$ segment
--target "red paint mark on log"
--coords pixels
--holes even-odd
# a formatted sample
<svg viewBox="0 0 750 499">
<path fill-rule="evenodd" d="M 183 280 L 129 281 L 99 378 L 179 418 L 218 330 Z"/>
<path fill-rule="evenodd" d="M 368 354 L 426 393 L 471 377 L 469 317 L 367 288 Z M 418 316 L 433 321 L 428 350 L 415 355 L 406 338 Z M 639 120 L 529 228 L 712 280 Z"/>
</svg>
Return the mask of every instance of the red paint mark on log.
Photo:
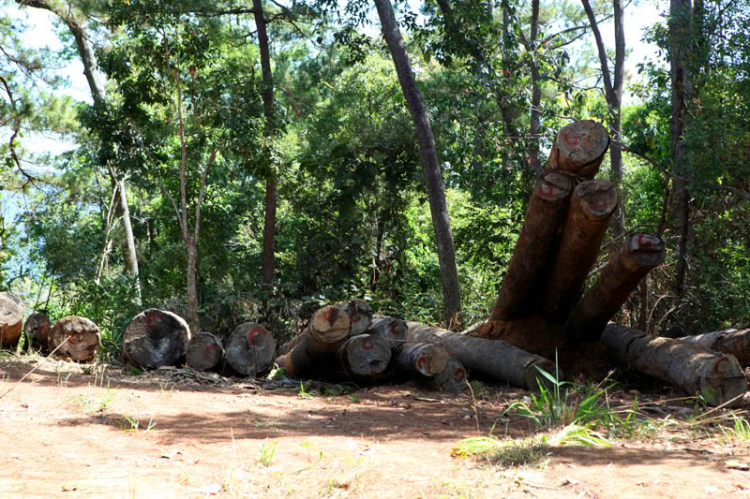
<svg viewBox="0 0 750 499">
<path fill-rule="evenodd" d="M 566 133 L 563 133 L 561 138 L 565 143 L 567 145 L 571 147 L 579 146 L 580 142 L 582 136 L 573 134 L 574 135 L 570 135 Z"/>
<path fill-rule="evenodd" d="M 259 326 L 251 330 L 248 334 L 248 342 L 252 342 L 253 337 L 257 334 L 265 332 L 264 328 L 263 328 Z"/>
<path fill-rule="evenodd" d="M 357 323 L 361 320 L 361 316 L 357 316 L 352 316 L 350 321 L 352 324 Z"/>
<path fill-rule="evenodd" d="M 654 244 L 651 237 L 647 235 L 643 234 L 642 234 L 638 236 L 637 240 L 637 244 L 639 248 L 642 247 L 652 247 Z"/>
<path fill-rule="evenodd" d="M 336 321 L 338 314 L 338 313 L 337 309 L 331 307 L 323 313 L 323 318 L 328 321 L 330 325 L 334 325 L 332 324 Z"/>
<path fill-rule="evenodd" d="M 393 322 L 392 322 L 390 327 L 389 329 L 392 337 L 397 337 L 397 333 L 396 331 L 397 327 L 397 323 L 395 321 Z"/>
<path fill-rule="evenodd" d="M 362 343 L 362 346 L 363 350 L 371 350 L 374 346 L 369 338 Z"/>
<path fill-rule="evenodd" d="M 422 356 L 421 356 L 417 359 L 416 364 L 416 366 L 418 370 L 422 371 L 427 362 L 427 361 L 426 357 Z"/>
<path fill-rule="evenodd" d="M 72 333 L 67 335 L 67 339 L 69 344 L 75 345 L 80 344 L 81 340 L 80 334 L 76 333 Z"/>
<path fill-rule="evenodd" d="M 146 325 L 150 327 L 154 321 L 159 321 L 163 319 L 165 315 L 161 314 L 151 314 L 153 315 L 148 315 L 146 318 Z"/>
<path fill-rule="evenodd" d="M 455 379 L 459 382 L 463 382 L 466 378 L 466 373 L 465 369 L 458 367 L 454 372 Z"/>
</svg>

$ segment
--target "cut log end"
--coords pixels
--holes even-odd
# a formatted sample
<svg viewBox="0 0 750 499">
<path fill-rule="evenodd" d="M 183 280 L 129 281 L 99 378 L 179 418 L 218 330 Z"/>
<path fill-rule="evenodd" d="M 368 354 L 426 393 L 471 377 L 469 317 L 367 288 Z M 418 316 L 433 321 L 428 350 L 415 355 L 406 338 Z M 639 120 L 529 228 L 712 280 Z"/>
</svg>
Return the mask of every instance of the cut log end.
<svg viewBox="0 0 750 499">
<path fill-rule="evenodd" d="M 276 351 L 276 340 L 268 330 L 259 324 L 251 322 L 246 322 L 236 327 L 231 333 L 226 346 L 225 355 L 228 363 L 235 371 L 244 376 L 253 377 L 269 369 L 274 359 Z"/>
<path fill-rule="evenodd" d="M 404 320 L 393 317 L 379 317 L 374 319 L 367 333 L 379 336 L 388 341 L 389 345 L 393 348 L 400 348 L 406 341 L 408 327 Z"/>
<path fill-rule="evenodd" d="M 337 307 L 329 305 L 318 309 L 314 314 L 309 326 L 309 330 L 312 338 L 319 344 L 324 344 L 335 345 L 337 348 L 341 342 L 349 336 L 351 328 L 351 322 L 347 313 Z"/>
<path fill-rule="evenodd" d="M 594 220 L 607 219 L 611 216 L 617 206 L 618 200 L 618 193 L 616 188 L 612 182 L 605 180 L 591 180 L 582 183 L 577 186 L 574 193 L 575 198 L 579 199 L 583 209 L 582 211 L 585 215 Z"/>
<path fill-rule="evenodd" d="M 11 293 L 5 292 L 0 292 L 0 347 L 9 348 L 15 346 L 18 341 L 22 330 L 25 307 L 21 299 Z"/>
<path fill-rule="evenodd" d="M 572 180 L 570 176 L 562 172 L 552 171 L 544 171 L 534 187 L 534 195 L 537 197 L 546 201 L 559 201 L 565 199 L 570 193 L 572 189 Z"/>
<path fill-rule="evenodd" d="M 655 267 L 663 262 L 665 254 L 665 246 L 663 240 L 657 236 L 651 234 L 638 232 L 630 235 L 627 242 L 627 247 L 631 257 L 637 264 L 643 267 Z"/>
<path fill-rule="evenodd" d="M 351 326 L 350 335 L 353 336 L 359 335 L 364 333 L 369 329 L 373 319 L 373 311 L 371 306 L 366 302 L 362 300 L 350 300 L 344 304 L 337 306 L 345 311 L 350 318 Z"/>
<path fill-rule="evenodd" d="M 389 365 L 391 358 L 392 350 L 386 339 L 378 336 L 367 334 L 361 334 L 348 339 L 340 349 L 338 355 L 341 363 L 346 373 L 356 379 L 366 379 L 375 377 L 385 372 Z"/>
<path fill-rule="evenodd" d="M 450 392 L 459 392 L 465 390 L 467 387 L 467 375 L 465 367 L 459 360 L 450 358 L 444 370 L 434 376 L 434 381 L 437 389 Z"/>
<path fill-rule="evenodd" d="M 163 366 L 174 366 L 182 364 L 185 359 L 191 335 L 187 322 L 181 317 L 169 311 L 157 309 L 149 309 L 134 317 L 124 333 L 123 356 L 124 360 L 133 365 L 140 368 L 153 369 Z"/>
<path fill-rule="evenodd" d="M 555 167 L 585 178 L 592 178 L 596 175 L 605 153 L 609 145 L 609 139 L 606 129 L 601 124 L 591 120 L 575 121 L 565 126 L 558 132 L 555 142 L 553 151 Z"/>
<path fill-rule="evenodd" d="M 101 337 L 98 326 L 92 321 L 86 318 L 75 316 L 68 316 L 58 320 L 49 333 L 50 347 L 58 357 L 77 362 L 90 362 L 95 360 L 97 352 L 101 344 Z"/>
<path fill-rule="evenodd" d="M 399 354 L 397 359 L 398 363 L 402 370 L 408 373 L 415 374 L 427 377 L 432 377 L 441 372 L 446 368 L 450 357 L 446 349 L 440 345 L 428 343 L 414 343 L 405 345 Z"/>
<path fill-rule="evenodd" d="M 216 335 L 206 332 L 201 332 L 192 336 L 187 350 L 186 359 L 188 366 L 198 370 L 209 371 L 219 365 L 224 356 L 224 350 L 221 340 Z"/>
<path fill-rule="evenodd" d="M 49 336 L 52 326 L 49 316 L 41 313 L 34 313 L 28 317 L 24 325 L 24 332 L 27 334 L 31 341 L 32 347 L 44 353 L 49 353 Z"/>
</svg>

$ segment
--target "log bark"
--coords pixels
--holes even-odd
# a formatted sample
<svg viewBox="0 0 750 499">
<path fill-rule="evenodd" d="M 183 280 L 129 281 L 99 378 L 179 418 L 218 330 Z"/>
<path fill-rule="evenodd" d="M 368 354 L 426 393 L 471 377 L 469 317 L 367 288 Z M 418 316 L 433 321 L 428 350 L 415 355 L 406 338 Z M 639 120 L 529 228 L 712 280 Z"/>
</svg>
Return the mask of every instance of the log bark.
<svg viewBox="0 0 750 499">
<path fill-rule="evenodd" d="M 0 292 L 0 347 L 5 348 L 13 348 L 17 343 L 22 330 L 25 307 L 20 298 L 8 292 Z"/>
<path fill-rule="evenodd" d="M 548 358 L 553 358 L 556 351 L 562 349 L 566 342 L 564 326 L 547 322 L 543 317 L 534 315 L 526 318 L 510 321 L 486 321 L 481 328 L 470 335 L 482 338 L 501 340 L 511 344 L 520 349 Z"/>
<path fill-rule="evenodd" d="M 336 352 L 341 347 L 348 337 L 351 329 L 351 323 L 348 315 L 342 310 L 333 306 L 326 306 L 316 311 L 307 327 L 294 342 L 295 343 L 288 353 L 278 358 L 276 362 L 279 366 L 284 368 L 286 374 L 297 377 L 329 378 L 335 375 Z"/>
<path fill-rule="evenodd" d="M 734 356 L 713 352 L 688 343 L 669 338 L 651 336 L 641 331 L 618 325 L 611 324 L 605 328 L 601 338 L 611 356 L 620 363 L 629 365 L 639 371 L 674 385 L 691 395 L 701 395 L 709 405 L 718 406 L 747 392 L 747 383 L 742 369 Z"/>
<path fill-rule="evenodd" d="M 399 318 L 383 316 L 374 319 L 368 331 L 369 334 L 376 335 L 381 337 L 387 340 L 391 348 L 395 349 L 399 349 L 406 343 L 407 329 L 407 325 L 405 321 Z"/>
<path fill-rule="evenodd" d="M 563 170 L 573 175 L 591 180 L 598 171 L 609 144 L 609 137 L 605 128 L 600 124 L 591 120 L 584 120 L 570 123 L 559 130 L 545 168 L 552 170 Z"/>
<path fill-rule="evenodd" d="M 446 349 L 438 343 L 410 343 L 403 346 L 397 356 L 396 361 L 399 370 L 408 375 L 419 377 L 432 377 L 444 371 L 448 364 L 450 357 Z"/>
<path fill-rule="evenodd" d="M 371 306 L 366 302 L 362 300 L 351 300 L 343 304 L 337 306 L 343 309 L 349 316 L 351 324 L 351 328 L 350 335 L 353 336 L 363 334 L 369 329 L 373 319 L 373 311 Z"/>
<path fill-rule="evenodd" d="M 625 302 L 644 276 L 651 270 L 664 261 L 664 243 L 659 237 L 644 233 L 634 233 L 629 236 L 620 252 L 608 263 L 593 286 L 588 290 L 570 315 L 567 326 L 568 334 L 577 341 L 585 340 L 590 341 L 597 340 L 609 321 Z"/>
<path fill-rule="evenodd" d="M 458 392 L 465 390 L 468 387 L 466 382 L 467 378 L 466 370 L 462 363 L 457 359 L 451 358 L 448 362 L 445 369 L 441 372 L 435 375 L 433 379 L 436 388 L 441 391 Z"/>
<path fill-rule="evenodd" d="M 49 335 L 50 348 L 56 356 L 68 360 L 79 362 L 90 362 L 95 360 L 97 352 L 101 344 L 101 336 L 98 326 L 89 319 L 76 316 L 67 316 L 58 320 L 52 328 Z"/>
<path fill-rule="evenodd" d="M 273 362 L 276 352 L 276 340 L 268 330 L 259 324 L 251 322 L 246 322 L 236 327 L 230 335 L 226 345 L 225 354 L 228 364 L 238 373 L 248 377 L 253 377 L 268 370 Z"/>
<path fill-rule="evenodd" d="M 191 337 L 188 347 L 186 357 L 187 365 L 197 370 L 206 371 L 216 368 L 224 358 L 224 349 L 220 338 L 211 333 L 205 332 L 199 332 Z"/>
<path fill-rule="evenodd" d="M 347 339 L 337 352 L 338 361 L 345 375 L 349 378 L 359 382 L 373 382 L 379 380 L 387 370 L 391 361 L 392 351 L 391 347 L 387 340 L 381 337 L 369 334 L 361 334 Z"/>
<path fill-rule="evenodd" d="M 155 369 L 162 366 L 176 366 L 184 363 L 191 334 L 189 326 L 183 318 L 171 312 L 158 309 L 149 309 L 134 317 L 124 332 L 123 361 L 140 368 Z"/>
<path fill-rule="evenodd" d="M 520 234 L 499 294 L 490 317 L 491 321 L 519 319 L 528 316 L 556 238 L 565 216 L 572 187 L 572 179 L 567 173 L 547 171 L 542 173 L 535 186 L 526 214 L 524 226 Z"/>
<path fill-rule="evenodd" d="M 31 347 L 43 353 L 49 353 L 49 336 L 52 325 L 48 315 L 39 313 L 33 313 L 25 321 L 23 329 L 31 341 Z"/>
<path fill-rule="evenodd" d="M 750 329 L 738 329 L 732 328 L 729 329 L 702 334 L 678 338 L 680 341 L 718 352 L 734 355 L 741 365 L 750 365 Z"/>
<path fill-rule="evenodd" d="M 540 369 L 554 375 L 556 371 L 555 364 L 547 359 L 516 347 L 504 341 L 468 336 L 442 329 L 413 322 L 407 322 L 408 328 L 407 341 L 433 342 L 443 345 L 452 357 L 460 361 L 468 370 L 482 375 L 492 380 L 505 382 L 518 387 L 534 390 L 539 390 L 537 379 L 545 383 L 545 378 L 538 373 Z"/>
<path fill-rule="evenodd" d="M 610 220 L 618 204 L 618 192 L 614 185 L 606 180 L 590 180 L 579 184 L 574 190 L 563 230 L 559 248 L 552 265 L 541 307 L 542 313 L 546 320 L 553 323 L 564 324 L 572 308 L 579 297 L 587 276 L 596 261 Z"/>
</svg>

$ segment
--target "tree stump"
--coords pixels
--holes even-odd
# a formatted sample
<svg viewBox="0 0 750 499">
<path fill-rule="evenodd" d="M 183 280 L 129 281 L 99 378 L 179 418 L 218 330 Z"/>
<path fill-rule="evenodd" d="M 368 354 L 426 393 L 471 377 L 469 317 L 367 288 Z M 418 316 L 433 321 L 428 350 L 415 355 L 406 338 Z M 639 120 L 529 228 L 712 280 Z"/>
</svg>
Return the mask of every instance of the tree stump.
<svg viewBox="0 0 750 499">
<path fill-rule="evenodd" d="M 351 326 L 350 336 L 354 336 L 365 333 L 369 329 L 373 319 L 373 311 L 371 306 L 366 302 L 362 300 L 351 300 L 343 304 L 338 306 L 344 310 L 349 315 Z"/>
<path fill-rule="evenodd" d="M 609 137 L 606 129 L 601 124 L 591 120 L 584 120 L 571 123 L 560 129 L 557 135 L 546 166 L 547 169 L 560 169 L 582 178 L 591 179 L 596 175 L 609 145 Z"/>
<path fill-rule="evenodd" d="M 209 371 L 217 367 L 224 357 L 224 349 L 220 338 L 212 333 L 204 332 L 200 332 L 192 336 L 188 345 L 186 356 L 186 362 L 188 366 L 197 370 L 205 371 Z"/>
<path fill-rule="evenodd" d="M 268 370 L 273 362 L 276 352 L 276 341 L 272 334 L 264 327 L 256 323 L 250 322 L 245 322 L 234 329 L 226 343 L 225 355 L 228 363 L 239 374 L 249 377 L 254 377 Z"/>
<path fill-rule="evenodd" d="M 184 363 L 191 334 L 188 324 L 183 318 L 171 312 L 158 309 L 149 309 L 134 317 L 124 332 L 123 360 L 136 367 L 150 369 L 156 369 L 162 366 L 176 366 Z"/>
<path fill-rule="evenodd" d="M 382 337 L 365 333 L 348 338 L 338 351 L 337 356 L 339 362 L 345 374 L 356 382 L 373 382 L 379 380 L 388 368 L 391 360 L 392 350 L 388 341 Z"/>
<path fill-rule="evenodd" d="M 316 311 L 305 330 L 291 342 L 292 346 L 287 354 L 283 355 L 277 359 L 278 366 L 285 368 L 286 374 L 297 377 L 304 377 L 323 378 L 335 376 L 336 352 L 349 336 L 351 324 L 348 314 L 336 307 L 328 305 Z"/>
<path fill-rule="evenodd" d="M 406 343 L 407 325 L 405 321 L 401 319 L 393 317 L 376 317 L 373 321 L 367 333 L 381 337 L 388 341 L 391 348 L 395 349 L 399 349 Z"/>
<path fill-rule="evenodd" d="M 90 362 L 94 360 L 101 343 L 101 336 L 98 326 L 89 319 L 76 316 L 67 316 L 58 320 L 49 332 L 49 346 L 54 355 L 63 359 L 79 362 Z"/>
<path fill-rule="evenodd" d="M 687 343 L 669 338 L 651 336 L 641 331 L 610 323 L 605 329 L 600 339 L 611 356 L 620 363 L 630 365 L 639 371 L 675 385 L 691 395 L 701 395 L 708 404 L 718 406 L 747 392 L 747 384 L 744 373 L 736 359 L 732 355 L 721 354 Z"/>
<path fill-rule="evenodd" d="M 17 344 L 22 329 L 25 307 L 21 299 L 9 292 L 0 292 L 0 347 L 5 348 L 12 348 Z"/>
<path fill-rule="evenodd" d="M 412 376 L 432 377 L 444 371 L 448 363 L 450 357 L 446 349 L 440 345 L 433 343 L 411 343 L 403 346 L 396 359 L 397 364 L 401 371 Z"/>
<path fill-rule="evenodd" d="M 50 352 L 49 343 L 49 336 L 52 325 L 48 314 L 34 313 L 27 318 L 23 329 L 24 331 L 30 339 L 32 348 L 33 348 L 45 354 Z"/>
</svg>

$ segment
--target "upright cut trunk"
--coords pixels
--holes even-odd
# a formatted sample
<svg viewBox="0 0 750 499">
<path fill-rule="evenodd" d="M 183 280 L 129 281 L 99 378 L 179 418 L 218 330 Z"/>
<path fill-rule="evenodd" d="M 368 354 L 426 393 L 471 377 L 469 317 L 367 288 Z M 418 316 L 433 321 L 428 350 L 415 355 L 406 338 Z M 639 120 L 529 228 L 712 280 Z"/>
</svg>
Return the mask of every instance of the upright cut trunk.
<svg viewBox="0 0 750 499">
<path fill-rule="evenodd" d="M 390 0 L 374 0 L 381 23 L 384 37 L 390 51 L 403 93 L 414 123 L 420 147 L 420 159 L 423 167 L 428 193 L 428 197 L 435 234 L 442 281 L 443 296 L 446 319 L 450 324 L 461 311 L 461 302 L 457 268 L 454 247 L 444 189 L 441 168 L 438 158 L 434 139 L 428 114 L 421 97 L 396 20 Z"/>
</svg>

